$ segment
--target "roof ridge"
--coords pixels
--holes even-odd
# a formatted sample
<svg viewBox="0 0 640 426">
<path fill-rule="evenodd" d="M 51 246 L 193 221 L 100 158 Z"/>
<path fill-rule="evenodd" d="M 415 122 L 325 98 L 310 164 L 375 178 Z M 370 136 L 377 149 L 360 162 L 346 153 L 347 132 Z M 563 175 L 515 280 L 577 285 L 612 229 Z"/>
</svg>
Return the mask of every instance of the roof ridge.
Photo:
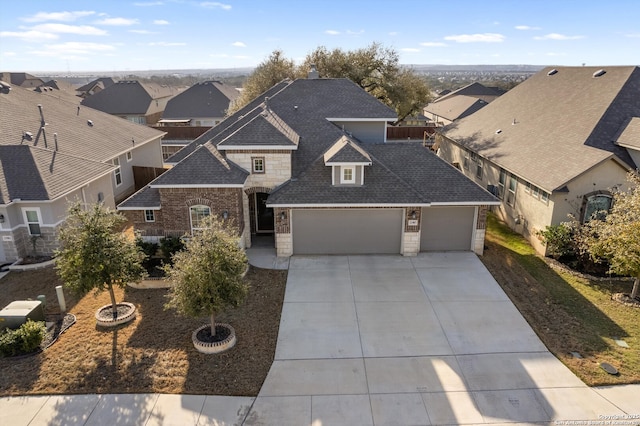
<svg viewBox="0 0 640 426">
<path fill-rule="evenodd" d="M 287 123 L 265 104 L 264 107 L 264 112 L 266 113 L 264 116 L 267 121 L 278 130 L 292 142 L 297 145 L 299 144 L 300 136 L 297 132 L 290 127 Z"/>
</svg>

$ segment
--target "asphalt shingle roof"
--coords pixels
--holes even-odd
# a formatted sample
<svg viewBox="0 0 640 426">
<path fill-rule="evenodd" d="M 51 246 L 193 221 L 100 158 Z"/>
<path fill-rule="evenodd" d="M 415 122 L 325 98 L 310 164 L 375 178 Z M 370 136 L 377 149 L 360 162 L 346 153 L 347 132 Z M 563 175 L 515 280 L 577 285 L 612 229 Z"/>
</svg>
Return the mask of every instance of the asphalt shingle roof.
<svg viewBox="0 0 640 426">
<path fill-rule="evenodd" d="M 186 158 L 151 182 L 150 186 L 155 187 L 181 185 L 243 185 L 249 173 L 234 163 L 226 159 L 211 145 L 207 144 L 199 147 Z"/>
<path fill-rule="evenodd" d="M 424 109 L 427 113 L 434 114 L 449 120 L 452 121 L 463 118 L 474 113 L 489 104 L 487 102 L 470 96 L 460 95 L 440 101 L 428 104 Z"/>
<path fill-rule="evenodd" d="M 82 100 L 82 105 L 102 111 L 111 114 L 121 115 L 132 114 L 144 115 L 149 113 L 162 111 L 160 104 L 156 106 L 156 100 L 164 99 L 174 95 L 176 93 L 171 88 L 150 83 L 141 83 L 132 79 L 131 81 L 119 81 L 92 95 Z M 162 103 L 162 107 L 166 106 Z"/>
<path fill-rule="evenodd" d="M 632 117 L 640 117 L 640 68 L 633 66 L 605 67 L 606 73 L 598 77 L 593 77 L 598 67 L 556 67 L 557 73 L 550 73 L 551 67 L 544 69 L 475 113 L 446 127 L 443 133 L 448 138 L 478 153 L 501 167 L 550 192 L 563 187 L 569 181 L 603 161 L 615 155 L 630 167 L 634 167 L 634 163 L 626 149 L 614 144 L 617 133 L 623 124 Z"/>
<path fill-rule="evenodd" d="M 297 146 L 299 139 L 299 135 L 288 126 L 271 111 L 258 108 L 256 112 L 255 110 L 243 125 L 223 140 L 216 144 L 218 147 L 233 146 L 288 146 L 293 147 Z"/>
<path fill-rule="evenodd" d="M 229 107 L 230 103 L 238 97 L 239 93 L 236 89 L 218 81 L 205 81 L 207 82 L 197 83 L 169 100 L 162 116 L 165 119 L 187 119 L 199 117 L 224 117 Z"/>
<path fill-rule="evenodd" d="M 324 163 L 371 163 L 371 158 L 364 148 L 360 146 L 351 139 L 346 136 L 343 136 L 331 147 L 324 154 Z"/>
<path fill-rule="evenodd" d="M 631 117 L 623 126 L 619 135 L 615 138 L 616 144 L 632 147 L 640 150 L 640 117 Z"/>
<path fill-rule="evenodd" d="M 118 209 L 137 209 L 144 208 L 142 209 L 161 208 L 161 200 L 159 188 L 155 188 L 148 186 L 146 186 L 134 194 L 118 205 Z"/>
</svg>

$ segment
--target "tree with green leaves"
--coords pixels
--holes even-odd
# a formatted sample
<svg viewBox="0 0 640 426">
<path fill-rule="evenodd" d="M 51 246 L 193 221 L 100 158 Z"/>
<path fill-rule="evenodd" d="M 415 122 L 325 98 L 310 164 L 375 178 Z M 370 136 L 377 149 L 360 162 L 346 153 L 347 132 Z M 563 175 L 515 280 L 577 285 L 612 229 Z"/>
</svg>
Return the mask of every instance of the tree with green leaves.
<svg viewBox="0 0 640 426">
<path fill-rule="evenodd" d="M 56 270 L 65 285 L 76 294 L 83 295 L 94 289 L 97 293 L 105 290 L 109 291 L 114 318 L 117 317 L 117 304 L 114 292 L 114 286 L 124 287 L 128 282 L 140 282 L 147 273 L 142 264 L 145 256 L 133 240 L 129 239 L 121 230 L 127 218 L 101 204 L 94 204 L 85 208 L 80 202 L 70 205 L 66 221 L 60 228 L 59 237 L 61 248 L 56 251 Z"/>
<path fill-rule="evenodd" d="M 610 271 L 616 274 L 635 277 L 634 284 L 630 296 L 632 300 L 637 299 L 640 289 L 640 176 L 634 171 L 628 173 L 630 188 L 626 191 L 618 191 L 613 193 L 613 205 L 611 211 L 607 213 L 605 218 L 601 220 L 594 218 L 584 224 L 580 238 L 582 248 L 591 255 L 594 260 L 606 259 L 610 266 Z"/>
<path fill-rule="evenodd" d="M 186 244 L 185 250 L 173 254 L 173 264 L 165 267 L 167 279 L 172 286 L 166 308 L 174 308 L 181 314 L 196 318 L 209 315 L 211 335 L 215 337 L 216 329 L 215 316 L 229 307 L 237 307 L 243 302 L 248 292 L 248 286 L 243 278 L 248 262 L 245 252 L 239 245 L 239 239 L 230 227 L 215 217 L 211 216 L 204 221 L 202 230 L 196 233 Z"/>
<path fill-rule="evenodd" d="M 285 59 L 282 52 L 276 49 L 266 61 L 262 62 L 248 78 L 243 89 L 243 93 L 230 112 L 236 111 L 278 82 L 286 78 L 292 79 L 305 77 L 313 64 L 322 78 L 348 78 L 385 104 L 395 109 L 400 121 L 409 116 L 420 113 L 430 99 L 430 93 L 425 79 L 418 75 L 414 71 L 399 64 L 399 56 L 397 52 L 378 43 L 373 43 L 367 47 L 349 51 L 339 49 L 329 50 L 321 45 L 308 55 L 300 66 L 296 67 L 292 60 Z"/>
</svg>

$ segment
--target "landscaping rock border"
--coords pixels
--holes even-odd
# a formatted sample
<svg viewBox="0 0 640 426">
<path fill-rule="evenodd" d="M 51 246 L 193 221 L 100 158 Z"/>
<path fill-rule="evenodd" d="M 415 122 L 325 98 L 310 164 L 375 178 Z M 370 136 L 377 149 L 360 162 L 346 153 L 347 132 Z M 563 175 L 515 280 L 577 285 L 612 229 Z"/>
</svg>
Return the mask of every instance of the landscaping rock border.
<svg viewBox="0 0 640 426">
<path fill-rule="evenodd" d="M 122 324 L 126 323 L 132 320 L 136 317 L 136 307 L 132 303 L 126 302 L 121 302 L 116 304 L 119 306 L 125 306 L 129 307 L 129 312 L 126 314 L 118 317 L 114 319 L 112 318 L 106 319 L 100 316 L 100 312 L 106 309 L 111 309 L 112 305 L 111 304 L 105 305 L 101 307 L 97 310 L 95 315 L 96 321 L 98 326 L 105 327 L 115 327 Z"/>
<path fill-rule="evenodd" d="M 232 348 L 236 342 L 236 336 L 234 328 L 230 325 L 225 323 L 217 323 L 216 321 L 215 327 L 223 327 L 229 329 L 230 333 L 228 337 L 222 341 L 209 343 L 200 341 L 197 337 L 198 333 L 203 329 L 210 328 L 210 324 L 203 325 L 195 330 L 192 334 L 192 341 L 195 348 L 200 352 L 206 354 L 213 354 L 222 352 Z"/>
<path fill-rule="evenodd" d="M 614 280 L 619 281 L 633 281 L 636 279 L 632 277 L 598 277 L 576 271 L 572 269 L 568 266 L 554 259 L 547 257 L 543 257 L 543 259 L 547 264 L 550 267 L 555 270 L 558 270 L 569 274 L 576 277 L 586 279 L 593 281 L 602 282 Z"/>
</svg>

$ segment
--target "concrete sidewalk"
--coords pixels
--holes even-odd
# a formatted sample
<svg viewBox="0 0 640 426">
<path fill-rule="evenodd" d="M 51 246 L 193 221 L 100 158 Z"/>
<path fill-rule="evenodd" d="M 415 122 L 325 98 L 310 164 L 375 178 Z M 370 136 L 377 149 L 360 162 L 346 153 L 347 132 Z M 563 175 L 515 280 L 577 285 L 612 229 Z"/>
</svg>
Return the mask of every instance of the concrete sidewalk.
<svg viewBox="0 0 640 426">
<path fill-rule="evenodd" d="M 47 396 L 0 398 L 0 425 L 235 425 L 337 425 L 556 424 L 568 421 L 596 422 L 610 420 L 629 425 L 638 424 L 640 385 L 589 388 L 549 353 L 476 256 L 470 253 L 440 253 L 408 258 L 397 256 L 320 256 L 291 258 L 289 273 L 274 363 L 257 398 L 195 395 L 159 395 L 155 394 Z M 265 251 L 261 263 L 276 264 L 277 258 Z"/>
</svg>

